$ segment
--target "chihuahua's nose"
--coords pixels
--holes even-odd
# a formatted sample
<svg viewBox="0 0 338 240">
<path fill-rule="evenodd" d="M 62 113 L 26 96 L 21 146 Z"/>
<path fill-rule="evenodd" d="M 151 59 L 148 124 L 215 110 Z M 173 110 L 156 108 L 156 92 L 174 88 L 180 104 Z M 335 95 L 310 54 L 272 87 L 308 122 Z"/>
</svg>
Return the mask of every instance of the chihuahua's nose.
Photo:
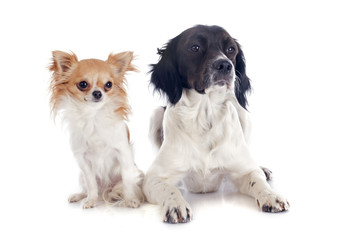
<svg viewBox="0 0 338 240">
<path fill-rule="evenodd" d="M 95 99 L 99 100 L 102 96 L 102 95 L 101 91 L 94 91 L 92 94 Z"/>
</svg>

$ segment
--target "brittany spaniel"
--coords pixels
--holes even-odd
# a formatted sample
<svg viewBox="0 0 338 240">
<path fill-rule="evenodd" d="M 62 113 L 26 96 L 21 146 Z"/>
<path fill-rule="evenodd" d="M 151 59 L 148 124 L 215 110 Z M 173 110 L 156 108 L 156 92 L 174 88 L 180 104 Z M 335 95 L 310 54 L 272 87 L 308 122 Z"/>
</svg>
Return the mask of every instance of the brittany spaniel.
<svg viewBox="0 0 338 240">
<path fill-rule="evenodd" d="M 175 223 L 189 222 L 192 218 L 192 210 L 181 194 L 176 185 L 183 181 L 187 189 L 194 193 L 206 193 L 218 190 L 225 176 L 230 177 L 238 188 L 240 192 L 251 196 L 256 199 L 257 205 L 265 212 L 280 212 L 288 210 L 289 204 L 287 200 L 273 191 L 267 182 L 270 178 L 270 171 L 257 165 L 252 158 L 247 144 L 250 128 L 250 121 L 246 110 L 247 104 L 246 94 L 251 90 L 250 80 L 246 74 L 245 58 L 239 44 L 222 27 L 199 25 L 186 30 L 176 37 L 170 40 L 164 48 L 158 50 L 161 57 L 157 64 L 152 65 L 151 76 L 151 82 L 155 89 L 168 98 L 169 104 L 166 108 L 157 109 L 151 121 L 150 134 L 159 151 L 155 160 L 146 175 L 143 186 L 144 192 L 148 201 L 161 206 L 164 222 Z"/>
</svg>

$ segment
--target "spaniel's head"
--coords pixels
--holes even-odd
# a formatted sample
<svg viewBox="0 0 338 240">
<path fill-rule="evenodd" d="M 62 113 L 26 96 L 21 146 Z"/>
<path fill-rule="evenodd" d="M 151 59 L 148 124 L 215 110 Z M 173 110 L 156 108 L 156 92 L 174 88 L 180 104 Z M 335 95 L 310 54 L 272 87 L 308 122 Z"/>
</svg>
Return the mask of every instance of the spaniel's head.
<svg viewBox="0 0 338 240">
<path fill-rule="evenodd" d="M 186 30 L 176 37 L 169 41 L 163 49 L 159 49 L 158 52 L 161 56 L 160 61 L 152 66 L 151 82 L 155 88 L 166 95 L 172 104 L 176 104 L 181 98 L 183 88 L 194 89 L 203 95 L 207 90 L 219 86 L 226 87 L 234 90 L 238 101 L 245 109 L 247 104 L 246 94 L 251 88 L 249 79 L 246 75 L 245 59 L 239 44 L 222 28 L 218 26 L 209 26 L 199 25 Z"/>
</svg>

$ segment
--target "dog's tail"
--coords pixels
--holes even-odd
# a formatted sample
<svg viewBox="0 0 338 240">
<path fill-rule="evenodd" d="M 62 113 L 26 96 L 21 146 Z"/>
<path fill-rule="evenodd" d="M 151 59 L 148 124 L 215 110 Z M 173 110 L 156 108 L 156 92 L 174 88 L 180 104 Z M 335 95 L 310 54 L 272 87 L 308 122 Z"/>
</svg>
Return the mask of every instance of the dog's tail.
<svg viewBox="0 0 338 240">
<path fill-rule="evenodd" d="M 164 113 L 166 109 L 166 107 L 158 107 L 154 112 L 152 116 L 150 121 L 149 134 L 149 138 L 151 142 L 156 148 L 156 150 L 159 150 L 162 144 L 163 140 L 163 121 Z"/>
</svg>

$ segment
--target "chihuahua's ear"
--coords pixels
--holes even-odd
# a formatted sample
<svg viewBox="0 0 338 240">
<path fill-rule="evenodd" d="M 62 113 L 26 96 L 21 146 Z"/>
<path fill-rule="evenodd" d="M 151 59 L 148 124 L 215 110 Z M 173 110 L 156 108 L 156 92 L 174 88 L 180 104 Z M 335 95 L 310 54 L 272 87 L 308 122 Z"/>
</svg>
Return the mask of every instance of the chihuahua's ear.
<svg viewBox="0 0 338 240">
<path fill-rule="evenodd" d="M 109 55 L 107 60 L 105 61 L 109 64 L 114 66 L 115 68 L 115 72 L 119 77 L 125 75 L 123 74 L 127 71 L 137 71 L 136 67 L 131 64 L 131 63 L 134 58 L 133 52 L 129 51 L 125 52 L 123 52 L 116 54 L 111 54 Z"/>
<path fill-rule="evenodd" d="M 49 68 L 50 71 L 61 74 L 69 71 L 74 65 L 78 63 L 78 59 L 76 55 L 73 53 L 70 54 L 65 52 L 59 51 L 53 51 L 52 54 L 53 55 L 52 62 Z"/>
</svg>

